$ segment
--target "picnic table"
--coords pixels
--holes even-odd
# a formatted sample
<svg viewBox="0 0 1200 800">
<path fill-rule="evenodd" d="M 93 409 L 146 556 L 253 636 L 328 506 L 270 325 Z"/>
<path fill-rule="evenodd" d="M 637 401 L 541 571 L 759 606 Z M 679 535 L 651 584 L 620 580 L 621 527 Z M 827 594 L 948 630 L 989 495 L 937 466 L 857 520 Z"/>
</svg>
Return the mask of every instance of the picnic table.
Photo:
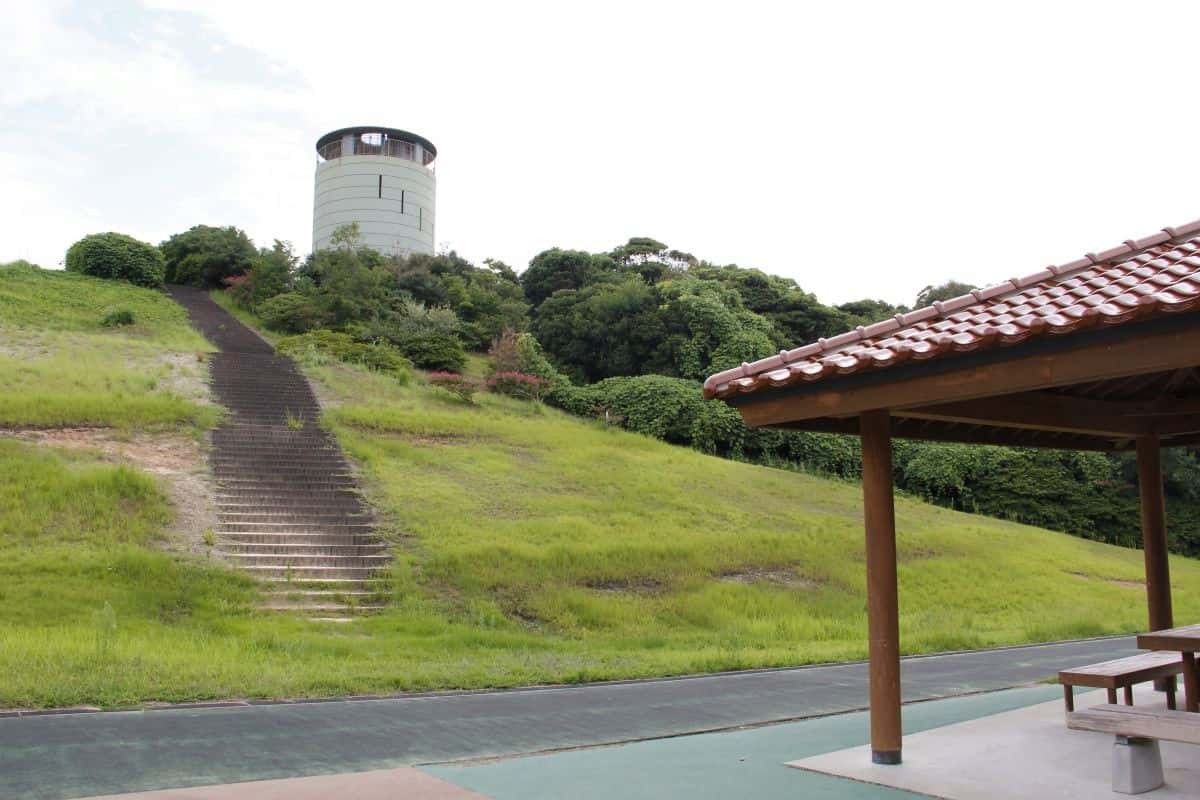
<svg viewBox="0 0 1200 800">
<path fill-rule="evenodd" d="M 1184 709 L 1189 712 L 1200 712 L 1200 677 L 1197 672 L 1196 652 L 1200 652 L 1200 623 L 1138 635 L 1136 643 L 1140 649 L 1181 652 L 1185 690 L 1185 700 Z"/>
</svg>

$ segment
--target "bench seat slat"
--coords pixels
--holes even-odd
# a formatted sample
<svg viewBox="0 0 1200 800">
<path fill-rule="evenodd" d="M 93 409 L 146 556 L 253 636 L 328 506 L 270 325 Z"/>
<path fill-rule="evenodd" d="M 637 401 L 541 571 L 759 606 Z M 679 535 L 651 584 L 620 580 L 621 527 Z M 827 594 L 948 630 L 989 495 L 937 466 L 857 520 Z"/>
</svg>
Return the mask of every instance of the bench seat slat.
<svg viewBox="0 0 1200 800">
<path fill-rule="evenodd" d="M 1060 671 L 1059 676 L 1061 682 L 1100 688 L 1119 688 L 1130 683 L 1137 683 L 1182 673 L 1182 656 L 1177 652 L 1150 652 L 1133 656 Z"/>
<path fill-rule="evenodd" d="M 1100 732 L 1123 736 L 1140 737 L 1200 745 L 1200 714 L 1181 711 L 1157 710 L 1151 708 L 1104 704 L 1085 710 L 1067 713 L 1067 725 L 1069 729 Z"/>
</svg>

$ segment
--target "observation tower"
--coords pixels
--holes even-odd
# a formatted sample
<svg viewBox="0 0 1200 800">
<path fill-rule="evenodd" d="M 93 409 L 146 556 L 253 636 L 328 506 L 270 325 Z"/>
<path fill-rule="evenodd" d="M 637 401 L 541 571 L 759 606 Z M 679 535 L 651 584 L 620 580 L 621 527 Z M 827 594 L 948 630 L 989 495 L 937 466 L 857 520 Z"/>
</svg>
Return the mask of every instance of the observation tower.
<svg viewBox="0 0 1200 800">
<path fill-rule="evenodd" d="M 339 226 L 355 222 L 359 224 L 363 244 L 387 255 L 403 255 L 434 252 L 436 179 L 433 164 L 437 151 L 430 141 L 416 134 L 397 129 L 378 126 L 360 126 L 335 130 L 320 137 L 316 144 L 317 156 L 313 220 L 313 250 L 331 248 L 331 236 Z"/>
</svg>

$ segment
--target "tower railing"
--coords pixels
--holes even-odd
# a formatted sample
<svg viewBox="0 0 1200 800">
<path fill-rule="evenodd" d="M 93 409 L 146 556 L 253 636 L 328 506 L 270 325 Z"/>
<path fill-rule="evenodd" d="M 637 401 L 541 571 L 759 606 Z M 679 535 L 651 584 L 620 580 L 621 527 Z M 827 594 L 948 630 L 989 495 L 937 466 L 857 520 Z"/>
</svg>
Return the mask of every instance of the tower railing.
<svg viewBox="0 0 1200 800">
<path fill-rule="evenodd" d="M 385 138 L 380 142 L 372 143 L 356 136 L 350 142 L 352 152 L 346 152 L 346 141 L 342 139 L 331 141 L 318 149 L 318 154 L 321 159 L 327 161 L 349 155 L 372 155 L 399 158 L 420 163 L 429 168 L 435 156 L 427 151 L 418 149 L 414 143 L 402 140 Z M 420 160 L 418 155 L 424 158 Z"/>
</svg>

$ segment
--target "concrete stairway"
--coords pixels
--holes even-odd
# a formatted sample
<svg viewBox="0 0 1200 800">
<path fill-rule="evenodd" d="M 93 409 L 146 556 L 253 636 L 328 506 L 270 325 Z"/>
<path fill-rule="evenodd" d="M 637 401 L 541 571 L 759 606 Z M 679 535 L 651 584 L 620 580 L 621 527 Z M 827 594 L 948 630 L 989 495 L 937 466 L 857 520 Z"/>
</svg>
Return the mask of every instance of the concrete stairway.
<svg viewBox="0 0 1200 800">
<path fill-rule="evenodd" d="M 213 433 L 210 463 L 217 487 L 217 547 L 226 557 L 270 586 L 266 608 L 308 614 L 315 619 L 344 620 L 351 612 L 378 609 L 376 572 L 391 560 L 387 547 L 374 536 L 370 512 L 360 498 L 353 475 L 336 442 L 316 424 L 321 410 L 309 384 L 291 359 L 275 354 L 273 348 L 199 290 L 188 287 L 170 287 L 171 296 L 188 310 L 191 321 L 220 351 L 209 356 L 211 384 L 218 400 L 232 412 Z"/>
</svg>

